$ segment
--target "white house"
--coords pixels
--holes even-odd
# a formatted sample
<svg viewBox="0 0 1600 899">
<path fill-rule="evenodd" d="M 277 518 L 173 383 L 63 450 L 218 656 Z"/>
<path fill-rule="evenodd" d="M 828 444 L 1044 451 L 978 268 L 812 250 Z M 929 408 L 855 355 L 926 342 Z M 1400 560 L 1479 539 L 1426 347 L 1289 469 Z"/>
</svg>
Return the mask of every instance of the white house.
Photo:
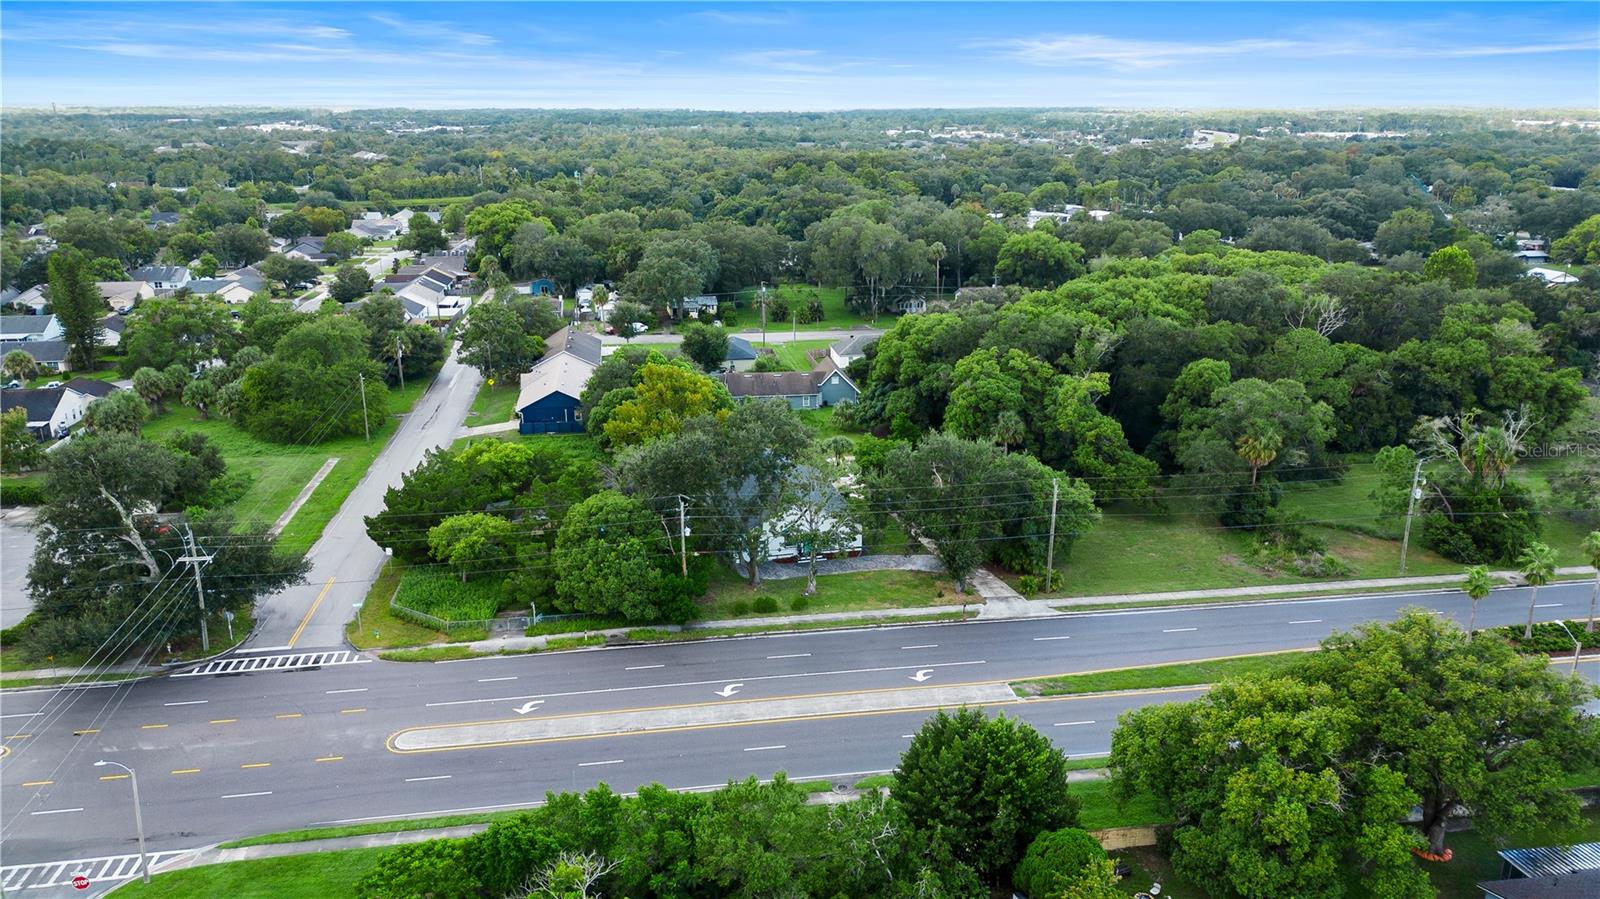
<svg viewBox="0 0 1600 899">
<path fill-rule="evenodd" d="M 156 297 L 156 292 L 150 282 L 131 280 L 129 281 L 114 281 L 96 282 L 96 286 L 112 311 L 121 314 L 128 314 L 140 301 Z"/>
<path fill-rule="evenodd" d="M 797 562 L 809 560 L 812 551 L 809 546 L 793 543 L 784 535 L 784 531 L 794 525 L 801 515 L 797 509 L 791 509 L 766 522 L 763 535 L 766 545 L 766 556 L 768 560 L 780 562 L 792 561 Z M 849 518 L 849 511 L 844 499 L 837 489 L 830 487 L 821 499 L 830 527 Z M 819 558 L 831 558 L 860 555 L 864 551 L 863 531 L 857 524 L 851 539 L 838 549 L 819 554 Z M 806 499 L 808 505 L 816 502 L 818 498 L 814 493 Z"/>
<path fill-rule="evenodd" d="M 0 409 L 22 408 L 27 411 L 27 427 L 41 440 L 57 439 L 65 435 L 71 427 L 79 422 L 90 404 L 119 389 L 108 382 L 75 377 L 63 386 L 34 389 L 18 389 L 0 390 Z"/>
<path fill-rule="evenodd" d="M 63 329 L 56 315 L 0 315 L 0 341 L 41 341 L 60 340 L 63 335 Z"/>
<path fill-rule="evenodd" d="M 845 369 L 854 361 L 864 358 L 867 347 L 875 343 L 880 335 L 876 333 L 855 334 L 835 342 L 829 348 L 829 355 L 834 365 L 841 369 Z"/>
<path fill-rule="evenodd" d="M 129 280 L 147 282 L 157 293 L 174 291 L 186 286 L 191 279 L 191 274 L 186 266 L 148 265 L 134 270 L 129 274 Z"/>
<path fill-rule="evenodd" d="M 1579 278 L 1569 273 L 1556 269 L 1540 267 L 1529 268 L 1525 273 L 1526 276 L 1540 279 L 1550 286 L 1578 283 Z"/>
</svg>

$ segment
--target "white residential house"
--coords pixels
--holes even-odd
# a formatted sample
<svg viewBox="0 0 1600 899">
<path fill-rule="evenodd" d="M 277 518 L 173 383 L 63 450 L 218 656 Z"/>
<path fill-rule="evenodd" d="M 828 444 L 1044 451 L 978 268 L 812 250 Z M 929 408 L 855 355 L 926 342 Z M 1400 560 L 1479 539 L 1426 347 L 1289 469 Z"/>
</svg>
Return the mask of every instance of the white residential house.
<svg viewBox="0 0 1600 899">
<path fill-rule="evenodd" d="M 158 294 L 175 291 L 186 286 L 191 279 L 191 274 L 186 266 L 147 265 L 130 272 L 129 280 L 147 282 Z"/>
<path fill-rule="evenodd" d="M 1525 273 L 1526 276 L 1536 278 L 1545 282 L 1547 286 L 1553 286 L 1579 283 L 1579 278 L 1569 273 L 1556 269 L 1540 267 L 1529 268 Z"/>
<path fill-rule="evenodd" d="M 876 333 L 855 334 L 835 342 L 829 348 L 829 356 L 835 366 L 841 369 L 846 369 L 852 362 L 865 357 L 867 347 L 875 343 L 880 335 Z"/>
<path fill-rule="evenodd" d="M 696 316 L 702 311 L 706 311 L 714 315 L 718 310 L 718 298 L 713 295 L 701 295 L 692 297 L 686 297 L 681 301 L 682 315 L 686 318 Z"/>
<path fill-rule="evenodd" d="M 784 534 L 784 530 L 792 526 L 801 513 L 791 508 L 765 524 L 763 535 L 766 545 L 766 556 L 768 560 L 778 562 L 805 562 L 811 558 L 811 547 L 791 542 Z M 850 518 L 850 513 L 842 494 L 835 488 L 829 488 L 821 503 L 829 518 L 829 525 Z M 860 555 L 864 549 L 863 530 L 859 525 L 854 528 L 853 538 L 839 548 L 825 553 L 819 553 L 818 558 L 834 558 Z M 814 494 L 807 499 L 808 503 L 815 502 L 818 498 Z"/>
<path fill-rule="evenodd" d="M 157 297 L 156 291 L 150 283 L 145 281 L 129 280 L 131 281 L 114 281 L 96 282 L 96 286 L 112 311 L 121 314 L 131 312 L 139 302 Z"/>
<path fill-rule="evenodd" d="M 63 329 L 56 315 L 0 315 L 0 341 L 45 341 L 60 340 L 63 335 Z"/>
</svg>

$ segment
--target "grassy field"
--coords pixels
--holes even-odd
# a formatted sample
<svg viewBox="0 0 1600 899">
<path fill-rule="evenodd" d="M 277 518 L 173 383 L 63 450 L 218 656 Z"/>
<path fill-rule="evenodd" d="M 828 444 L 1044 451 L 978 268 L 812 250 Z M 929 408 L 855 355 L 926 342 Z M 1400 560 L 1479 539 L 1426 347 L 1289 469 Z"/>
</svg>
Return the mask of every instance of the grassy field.
<svg viewBox="0 0 1600 899">
<path fill-rule="evenodd" d="M 1304 657 L 1299 653 L 1282 653 L 1272 655 L 1250 656 L 1135 668 L 1011 682 L 1011 686 L 1018 696 L 1052 696 L 1127 690 L 1140 690 L 1214 683 L 1228 678 L 1271 674 L 1300 662 Z"/>
<path fill-rule="evenodd" d="M 792 306 L 796 303 L 807 303 L 814 299 L 820 300 L 823 307 L 822 321 L 792 325 L 787 318 L 780 322 L 775 316 L 768 321 L 768 333 L 787 328 L 808 331 L 867 326 L 886 328 L 893 326 L 898 316 L 888 313 L 880 314 L 876 321 L 847 307 L 845 300 L 845 289 L 835 287 L 821 288 L 805 284 L 783 284 L 769 290 L 769 298 L 788 302 Z M 748 288 L 738 294 L 739 314 L 736 327 L 740 330 L 760 329 L 760 310 L 756 300 L 758 293 L 757 288 Z"/>
<path fill-rule="evenodd" d="M 801 340 L 787 343 L 771 345 L 777 358 L 790 371 L 811 371 L 815 366 L 807 353 L 814 350 L 825 350 L 834 341 L 824 340 Z"/>
<path fill-rule="evenodd" d="M 960 598 L 949 581 L 924 572 L 880 571 L 818 576 L 818 592 L 796 608 L 805 585 L 805 577 L 764 581 L 752 590 L 742 577 L 725 567 L 719 567 L 713 575 L 710 589 L 701 602 L 701 619 L 712 620 L 757 615 L 830 612 L 958 604 Z M 754 611 L 755 602 L 765 597 L 775 601 L 776 609 L 770 612 Z"/>
<path fill-rule="evenodd" d="M 189 899 L 200 896 L 226 896 L 235 899 L 324 899 L 331 896 L 355 896 L 355 883 L 373 868 L 386 849 L 370 848 L 252 860 L 193 868 L 158 876 L 148 885 L 135 881 L 117 891 L 117 896 L 135 899 Z"/>
<path fill-rule="evenodd" d="M 390 560 L 370 588 L 363 602 L 360 614 L 360 628 L 354 620 L 347 625 L 346 636 L 357 649 L 419 646 L 448 640 L 446 635 L 394 616 L 389 605 L 400 584 L 402 567 L 400 563 Z"/>
<path fill-rule="evenodd" d="M 515 416 L 515 406 L 520 386 L 514 382 L 510 382 L 489 386 L 488 381 L 483 381 L 470 409 L 465 425 L 471 427 L 498 423 L 509 420 Z"/>
<path fill-rule="evenodd" d="M 247 491 L 227 508 L 241 519 L 270 524 L 280 516 L 328 458 L 338 457 L 336 464 L 284 530 L 281 538 L 284 548 L 302 552 L 310 547 L 365 473 L 397 425 L 394 417 L 375 425 L 370 443 L 359 436 L 341 438 L 313 446 L 273 443 L 257 439 L 224 418 L 201 419 L 193 409 L 176 405 L 144 426 L 144 437 L 158 441 L 178 431 L 196 431 L 206 434 L 224 455 L 230 473 L 244 473 L 251 479 Z M 391 414 L 409 411 L 432 380 L 409 380 L 405 389 L 391 389 L 389 405 Z"/>
<path fill-rule="evenodd" d="M 819 409 L 796 410 L 795 414 L 813 431 L 817 440 L 824 440 L 833 436 L 844 436 L 853 438 L 861 435 L 857 433 L 847 432 L 837 426 L 834 421 L 834 407 Z"/>
</svg>

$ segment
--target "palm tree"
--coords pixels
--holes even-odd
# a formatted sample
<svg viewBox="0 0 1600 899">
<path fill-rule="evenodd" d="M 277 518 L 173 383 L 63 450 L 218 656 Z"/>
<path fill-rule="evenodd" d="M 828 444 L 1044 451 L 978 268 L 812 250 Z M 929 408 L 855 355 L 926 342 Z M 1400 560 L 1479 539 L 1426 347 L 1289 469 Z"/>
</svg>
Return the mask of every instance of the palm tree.
<svg viewBox="0 0 1600 899">
<path fill-rule="evenodd" d="M 1468 567 L 1465 571 L 1465 577 L 1463 589 L 1472 601 L 1468 630 L 1470 640 L 1475 631 L 1475 623 L 1479 602 L 1489 594 L 1493 587 L 1493 582 L 1487 565 L 1480 564 Z"/>
<path fill-rule="evenodd" d="M 1600 529 L 1589 533 L 1581 544 L 1581 548 L 1590 565 L 1596 569 L 1595 586 L 1591 596 L 1591 603 L 1589 615 L 1586 627 L 1586 632 L 1593 633 L 1595 629 L 1596 609 L 1597 602 L 1600 602 Z"/>
<path fill-rule="evenodd" d="M 1259 470 L 1275 461 L 1283 444 L 1282 436 L 1272 431 L 1264 431 L 1257 433 L 1248 433 L 1239 437 L 1236 443 L 1236 452 L 1251 469 L 1251 486 L 1257 486 Z"/>
<path fill-rule="evenodd" d="M 1524 580 L 1532 587 L 1527 621 L 1523 637 L 1526 640 L 1532 638 L 1534 610 L 1536 604 L 1538 588 L 1551 580 L 1555 572 L 1556 562 L 1554 550 L 1546 544 L 1536 541 L 1527 545 L 1519 556 L 1517 563 Z"/>
</svg>

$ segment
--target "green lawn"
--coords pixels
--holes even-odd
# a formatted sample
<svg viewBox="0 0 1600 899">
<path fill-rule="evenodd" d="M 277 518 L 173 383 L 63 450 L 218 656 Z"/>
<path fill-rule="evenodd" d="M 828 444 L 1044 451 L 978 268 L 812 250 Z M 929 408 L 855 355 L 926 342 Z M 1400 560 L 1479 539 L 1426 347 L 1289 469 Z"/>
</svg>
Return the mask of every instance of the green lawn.
<svg viewBox="0 0 1600 899">
<path fill-rule="evenodd" d="M 36 377 L 26 382 L 25 387 L 30 388 L 40 388 L 51 382 L 59 381 L 63 384 L 70 380 L 79 378 L 102 381 L 111 381 L 118 380 L 121 376 L 113 365 L 91 372 L 74 371 L 70 372 L 42 372 Z M 108 365 L 102 359 L 101 365 Z"/>
<path fill-rule="evenodd" d="M 507 421 L 515 416 L 515 405 L 520 386 L 513 382 L 489 386 L 488 381 L 483 381 L 471 407 L 465 425 L 471 427 L 492 424 Z"/>
<path fill-rule="evenodd" d="M 794 411 L 800 420 L 813 430 L 815 437 L 819 441 L 835 436 L 845 436 L 853 438 L 859 434 L 845 431 L 837 426 L 834 421 L 834 406 L 829 408 L 798 410 Z"/>
<path fill-rule="evenodd" d="M 712 620 L 750 616 L 920 607 L 957 604 L 961 599 L 949 581 L 925 572 L 879 571 L 818 576 L 818 592 L 796 609 L 806 582 L 804 577 L 781 580 L 766 580 L 752 590 L 740 575 L 720 565 L 714 572 L 708 594 L 700 601 L 701 619 Z M 755 602 L 769 596 L 776 604 L 776 611 L 755 612 Z"/>
<path fill-rule="evenodd" d="M 392 415 L 411 410 L 432 379 L 410 380 L 404 390 L 391 389 L 388 421 L 375 422 L 370 443 L 360 436 L 342 438 L 315 445 L 280 444 L 259 440 L 224 418 L 200 419 L 194 409 L 175 405 L 145 425 L 144 436 L 157 441 L 183 429 L 206 434 L 224 455 L 230 473 L 247 474 L 251 479 L 247 492 L 227 508 L 243 520 L 273 523 L 287 508 L 329 457 L 340 459 L 286 527 L 281 538 L 285 548 L 303 552 L 311 546 L 381 450 L 398 422 Z"/>
<path fill-rule="evenodd" d="M 260 859 L 193 868 L 156 876 L 148 886 L 136 880 L 118 891 L 116 896 L 134 899 L 191 899 L 204 896 L 237 899 L 325 899 L 332 896 L 355 896 L 355 883 L 376 865 L 387 848 L 369 848 Z"/>
<path fill-rule="evenodd" d="M 805 284 L 783 284 L 769 290 L 769 297 L 793 304 L 818 299 L 824 308 L 822 321 L 794 325 L 786 318 L 780 322 L 775 316 L 767 322 L 769 333 L 785 329 L 796 329 L 800 331 L 828 330 L 868 325 L 881 328 L 891 327 L 899 316 L 889 313 L 880 314 L 876 321 L 847 307 L 844 288 L 821 288 Z M 735 327 L 740 330 L 760 330 L 761 314 L 756 300 L 759 290 L 752 287 L 738 293 L 739 316 Z"/>
<path fill-rule="evenodd" d="M 1018 696 L 1056 696 L 1111 691 L 1152 689 L 1214 683 L 1228 678 L 1269 675 L 1302 661 L 1304 657 L 1301 653 L 1282 653 L 1273 655 L 1251 656 L 1155 666 L 1011 682 L 1011 686 Z"/>
<path fill-rule="evenodd" d="M 357 649 L 417 646 L 446 641 L 450 638 L 442 633 L 394 616 L 390 609 L 390 603 L 400 584 L 403 565 L 391 559 L 384 567 L 370 588 L 363 602 L 360 614 L 360 626 L 353 620 L 347 625 L 346 636 Z"/>
<path fill-rule="evenodd" d="M 811 371 L 815 366 L 807 353 L 814 350 L 824 350 L 834 341 L 824 340 L 802 340 L 779 344 L 771 344 L 775 356 L 790 371 Z"/>
</svg>

